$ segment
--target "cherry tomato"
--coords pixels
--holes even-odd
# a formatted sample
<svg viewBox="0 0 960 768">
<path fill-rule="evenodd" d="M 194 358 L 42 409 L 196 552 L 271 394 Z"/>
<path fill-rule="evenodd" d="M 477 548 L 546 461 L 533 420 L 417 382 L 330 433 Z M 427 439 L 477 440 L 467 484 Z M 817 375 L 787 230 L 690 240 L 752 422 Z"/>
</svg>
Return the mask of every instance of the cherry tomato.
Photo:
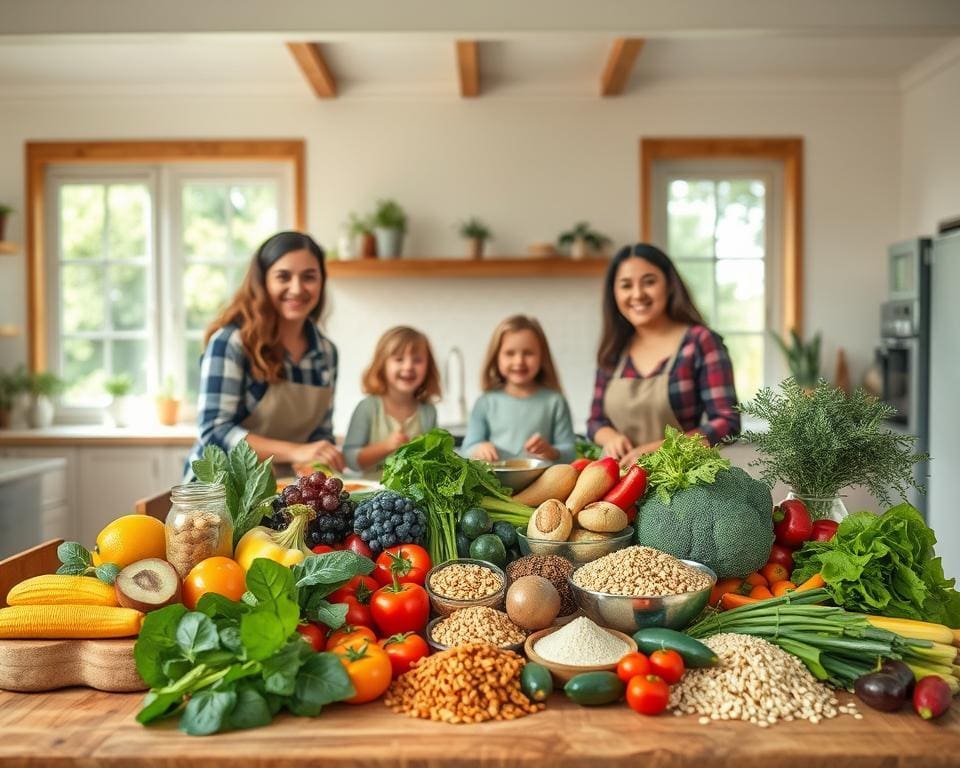
<svg viewBox="0 0 960 768">
<path fill-rule="evenodd" d="M 767 580 L 760 572 L 754 572 L 745 577 L 744 582 L 752 587 L 755 586 L 770 586 Z"/>
<path fill-rule="evenodd" d="M 316 554 L 324 554 L 329 553 L 335 551 L 333 548 L 327 545 L 320 544 L 313 547 L 311 551 Z"/>
<path fill-rule="evenodd" d="M 641 676 L 651 674 L 651 665 L 649 659 L 645 654 L 638 652 L 632 652 L 622 657 L 617 666 L 616 672 L 619 678 L 626 684 L 632 678 L 639 675 Z"/>
<path fill-rule="evenodd" d="M 428 656 L 431 651 L 424 638 L 412 632 L 400 633 L 380 640 L 378 644 L 385 650 L 391 662 L 394 678 L 408 671 L 413 663 L 419 659 Z"/>
<path fill-rule="evenodd" d="M 769 562 L 761 568 L 760 572 L 770 585 L 774 584 L 780 581 L 784 581 L 788 579 L 790 575 L 788 569 L 779 563 L 775 562 Z"/>
<path fill-rule="evenodd" d="M 397 578 L 400 583 L 411 583 L 423 586 L 427 572 L 432 567 L 429 555 L 425 549 L 417 545 L 404 544 L 385 549 L 376 560 L 376 565 L 373 575 L 381 585 L 389 585 L 393 583 L 393 568 L 397 569 Z"/>
<path fill-rule="evenodd" d="M 332 650 L 338 646 L 347 643 L 365 640 L 374 643 L 376 642 L 376 635 L 370 627 L 346 624 L 329 634 L 326 646 L 327 650 Z"/>
<path fill-rule="evenodd" d="M 627 683 L 626 698 L 628 705 L 636 712 L 647 715 L 657 715 L 667 707 L 669 700 L 669 687 L 663 679 L 655 675 L 635 676 Z"/>
<path fill-rule="evenodd" d="M 328 602 L 335 603 L 341 602 L 347 597 L 354 597 L 364 604 L 368 604 L 371 596 L 382 585 L 373 578 L 372 576 L 354 576 L 347 584 L 331 593 L 327 598 Z"/>
<path fill-rule="evenodd" d="M 184 605 L 192 611 L 202 595 L 212 591 L 235 601 L 240 600 L 246 590 L 244 571 L 238 563 L 228 557 L 216 556 L 204 560 L 194 566 L 183 581 L 182 596 Z"/>
<path fill-rule="evenodd" d="M 677 651 L 670 649 L 662 649 L 653 652 L 649 658 L 652 674 L 661 678 L 668 684 L 673 684 L 678 682 L 683 676 L 685 669 L 683 658 Z"/>
<path fill-rule="evenodd" d="M 354 533 L 347 536 L 340 549 L 352 551 L 356 554 L 373 560 L 373 554 L 370 548 L 359 535 Z"/>
<path fill-rule="evenodd" d="M 373 595 L 370 606 L 374 621 L 384 635 L 390 635 L 411 632 L 422 633 L 429 617 L 430 603 L 426 590 L 418 584 L 404 583 L 382 587 Z"/>
<path fill-rule="evenodd" d="M 320 652 L 324 650 L 326 646 L 326 635 L 323 629 L 316 624 L 310 622 L 306 623 L 300 624 L 295 629 L 310 643 L 314 651 Z"/>
<path fill-rule="evenodd" d="M 392 679 L 392 669 L 391 662 L 386 652 L 374 642 L 362 641 L 340 644 L 333 652 L 339 657 L 348 674 L 356 692 L 354 696 L 346 700 L 347 703 L 356 704 L 369 702 L 381 696 L 388 688 Z"/>
<path fill-rule="evenodd" d="M 346 604 L 348 609 L 345 617 L 345 621 L 350 624 L 371 627 L 375 626 L 371 610 L 369 604 L 363 604 L 357 598 L 349 596 L 340 601 L 342 604 Z"/>
<path fill-rule="evenodd" d="M 794 565 L 792 550 L 779 544 L 773 544 L 770 555 L 768 559 L 768 563 L 774 563 L 782 565 L 788 572 L 792 572 Z"/>
</svg>

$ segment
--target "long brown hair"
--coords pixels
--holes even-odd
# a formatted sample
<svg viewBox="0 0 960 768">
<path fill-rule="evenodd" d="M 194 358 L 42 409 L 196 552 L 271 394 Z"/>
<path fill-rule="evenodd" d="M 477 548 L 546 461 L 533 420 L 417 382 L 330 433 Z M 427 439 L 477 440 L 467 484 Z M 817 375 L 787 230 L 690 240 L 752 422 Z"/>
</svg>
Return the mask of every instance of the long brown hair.
<svg viewBox="0 0 960 768">
<path fill-rule="evenodd" d="M 621 313 L 616 303 L 614 287 L 619 268 L 628 258 L 639 258 L 647 261 L 662 272 L 666 280 L 668 293 L 666 311 L 667 316 L 675 322 L 691 325 L 704 325 L 703 318 L 693 301 L 687 287 L 670 258 L 663 251 L 649 244 L 640 243 L 620 249 L 611 261 L 605 275 L 603 291 L 603 328 L 597 358 L 598 367 L 607 370 L 615 368 L 635 330 L 633 326 Z"/>
<path fill-rule="evenodd" d="M 387 385 L 385 371 L 387 360 L 393 355 L 404 352 L 408 348 L 418 349 L 427 355 L 427 368 L 424 380 L 414 394 L 419 402 L 426 403 L 438 399 L 441 393 L 439 369 L 436 364 L 429 341 L 425 335 L 415 329 L 404 326 L 397 326 L 386 331 L 378 340 L 370 366 L 364 371 L 362 379 L 363 391 L 368 394 L 381 395 L 387 393 Z"/>
<path fill-rule="evenodd" d="M 514 315 L 505 319 L 496 327 L 490 340 L 481 370 L 481 390 L 486 391 L 502 388 L 506 381 L 498 369 L 498 356 L 505 333 L 529 330 L 535 335 L 541 348 L 541 363 L 535 381 L 542 386 L 558 392 L 562 391 L 559 379 L 545 334 L 540 324 L 535 318 L 523 315 Z"/>
<path fill-rule="evenodd" d="M 205 330 L 204 346 L 216 331 L 230 323 L 239 326 L 242 343 L 250 361 L 252 374 L 255 378 L 272 383 L 284 378 L 283 363 L 285 352 L 279 337 L 279 321 L 278 314 L 266 290 L 266 274 L 270 267 L 286 254 L 297 250 L 309 250 L 316 258 L 319 265 L 321 284 L 319 301 L 308 317 L 315 323 L 320 317 L 325 306 L 326 270 L 323 250 L 308 234 L 286 230 L 270 237 L 256 251 L 240 287 L 228 305 Z"/>
</svg>

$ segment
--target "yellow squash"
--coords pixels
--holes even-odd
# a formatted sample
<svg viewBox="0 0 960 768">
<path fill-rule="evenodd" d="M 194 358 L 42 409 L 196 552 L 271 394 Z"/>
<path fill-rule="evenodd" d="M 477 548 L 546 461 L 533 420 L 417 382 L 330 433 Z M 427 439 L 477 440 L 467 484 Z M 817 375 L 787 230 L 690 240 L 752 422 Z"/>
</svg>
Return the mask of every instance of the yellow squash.
<svg viewBox="0 0 960 768">
<path fill-rule="evenodd" d="M 27 606 L 13 606 L 0 609 L 0 639 L 56 639 L 79 638 L 113 638 L 139 635 L 144 613 L 133 609 L 102 606 L 80 605 L 31 605 Z"/>
<path fill-rule="evenodd" d="M 89 605 L 114 607 L 118 606 L 115 588 L 99 579 L 85 576 L 48 574 L 29 578 L 15 585 L 9 592 L 6 599 L 8 605 L 13 606 L 36 605 Z"/>
</svg>

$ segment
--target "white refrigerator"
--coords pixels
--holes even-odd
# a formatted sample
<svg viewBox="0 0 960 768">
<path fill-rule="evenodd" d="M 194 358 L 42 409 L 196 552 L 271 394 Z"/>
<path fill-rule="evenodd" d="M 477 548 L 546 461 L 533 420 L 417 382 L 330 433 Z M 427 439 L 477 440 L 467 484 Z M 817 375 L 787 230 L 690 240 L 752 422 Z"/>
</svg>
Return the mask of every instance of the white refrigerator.
<svg viewBox="0 0 960 768">
<path fill-rule="evenodd" d="M 938 537 L 937 552 L 942 558 L 946 577 L 960 578 L 960 442 L 960 229 L 934 239 L 931 251 L 930 346 L 929 393 L 929 454 L 928 523 Z"/>
</svg>

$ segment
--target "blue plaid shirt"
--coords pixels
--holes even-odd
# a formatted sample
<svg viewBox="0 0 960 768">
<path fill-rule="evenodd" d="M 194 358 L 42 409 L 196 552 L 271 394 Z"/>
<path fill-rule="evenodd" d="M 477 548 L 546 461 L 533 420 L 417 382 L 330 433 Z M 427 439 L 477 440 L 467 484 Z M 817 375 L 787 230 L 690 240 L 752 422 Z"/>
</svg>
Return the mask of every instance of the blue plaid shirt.
<svg viewBox="0 0 960 768">
<path fill-rule="evenodd" d="M 227 325 L 212 335 L 201 359 L 201 383 L 198 407 L 199 440 L 193 447 L 187 466 L 189 475 L 190 461 L 201 457 L 204 445 L 215 444 L 227 452 L 248 434 L 242 423 L 254 410 L 267 391 L 268 383 L 254 378 L 248 358 L 242 343 L 239 328 L 235 325 Z M 307 324 L 308 349 L 298 364 L 285 355 L 283 366 L 286 380 L 296 383 L 336 387 L 338 356 L 335 345 L 321 333 L 313 322 Z M 321 423 L 309 435 L 308 442 L 324 439 L 333 441 L 333 400 Z"/>
</svg>

